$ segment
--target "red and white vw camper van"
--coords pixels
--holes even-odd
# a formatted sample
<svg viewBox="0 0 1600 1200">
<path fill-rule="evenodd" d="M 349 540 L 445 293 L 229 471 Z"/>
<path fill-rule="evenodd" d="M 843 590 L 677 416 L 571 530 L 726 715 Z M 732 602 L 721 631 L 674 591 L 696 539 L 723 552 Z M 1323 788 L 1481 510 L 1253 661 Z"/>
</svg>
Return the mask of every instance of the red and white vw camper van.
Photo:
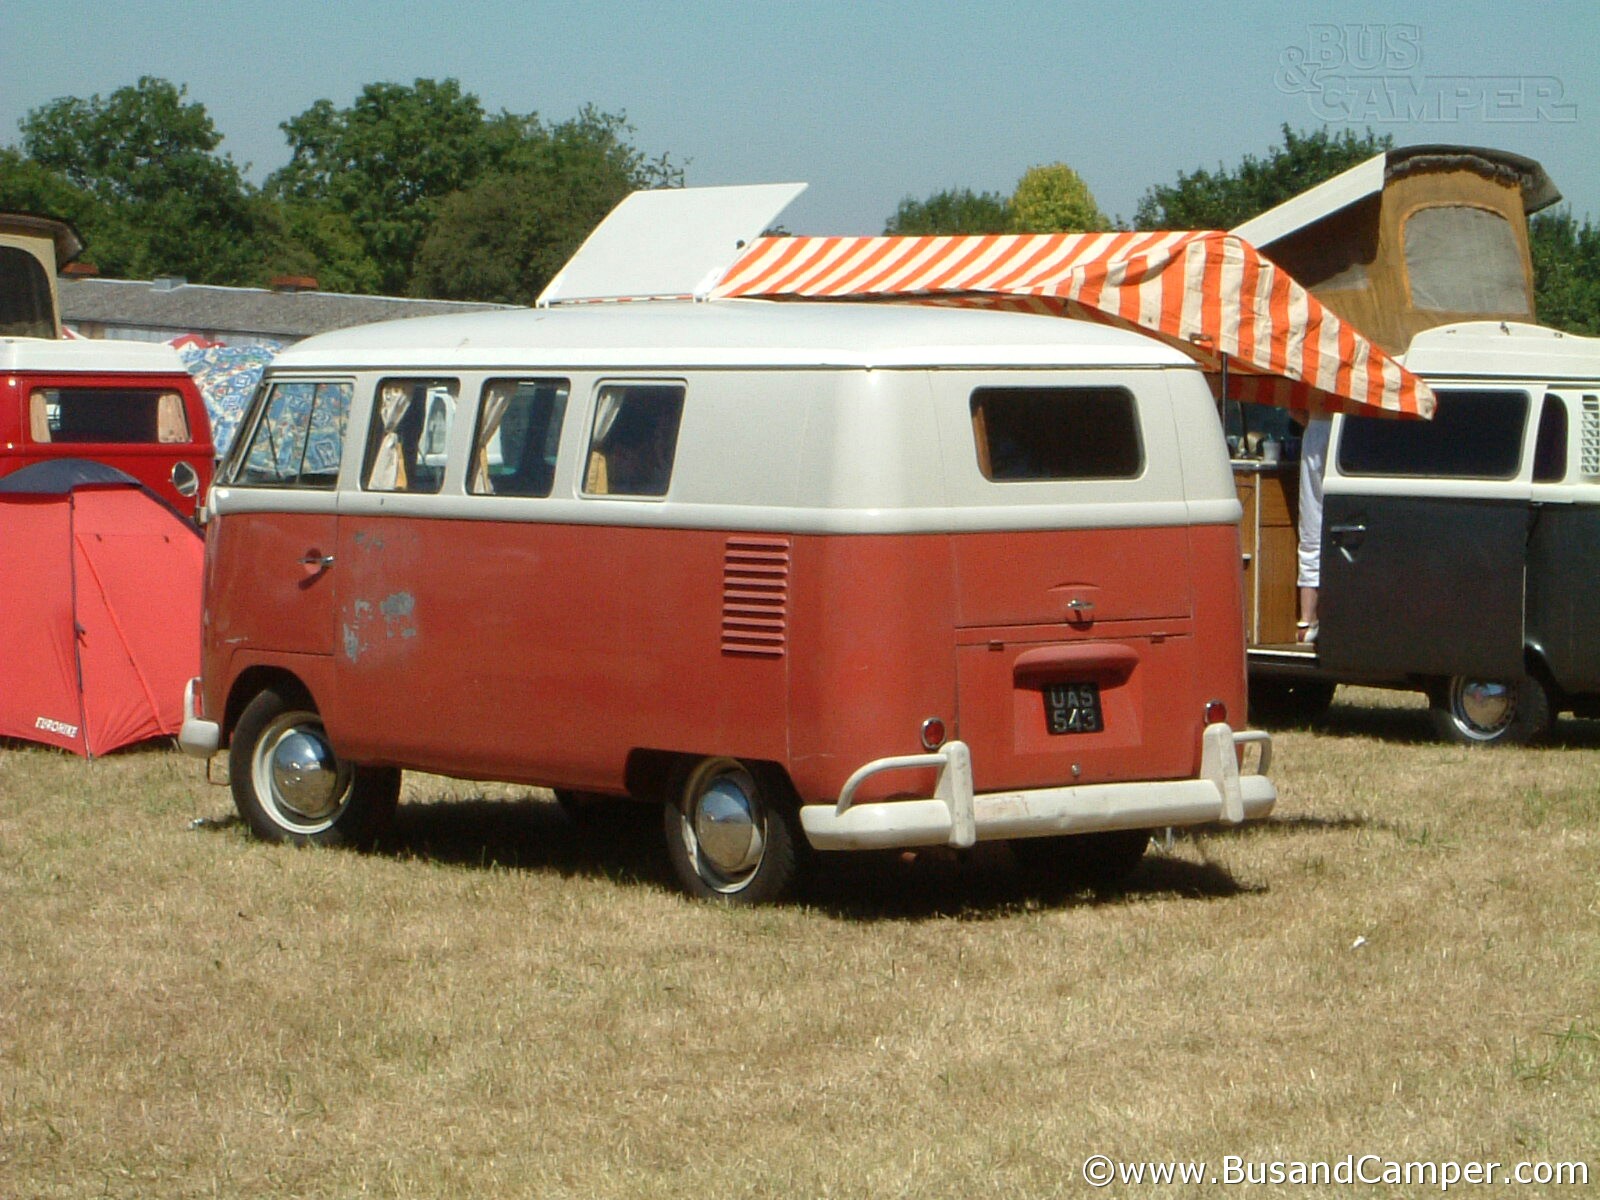
<svg viewBox="0 0 1600 1200">
<path fill-rule="evenodd" d="M 192 516 L 212 473 L 214 453 L 209 422 L 201 394 L 173 347 L 142 342 L 18 337 L 0 339 L 0 476 L 39 462 L 65 458 L 87 459 L 109 464 L 129 473 L 185 516 Z"/>
<path fill-rule="evenodd" d="M 283 351 L 269 370 L 208 500 L 204 674 L 190 686 L 182 744 L 197 755 L 228 747 L 236 805 L 258 836 L 296 842 L 368 842 L 394 812 L 401 768 L 665 802 L 668 854 L 689 893 L 741 902 L 772 900 L 792 884 L 807 851 L 1012 841 L 1018 852 L 1106 879 L 1132 870 L 1153 828 L 1263 817 L 1275 803 L 1265 734 L 1246 731 L 1238 504 L 1215 405 L 1199 370 L 1158 341 L 1086 323 L 1016 313 L 859 304 L 652 301 L 409 320 L 321 335 Z"/>
</svg>

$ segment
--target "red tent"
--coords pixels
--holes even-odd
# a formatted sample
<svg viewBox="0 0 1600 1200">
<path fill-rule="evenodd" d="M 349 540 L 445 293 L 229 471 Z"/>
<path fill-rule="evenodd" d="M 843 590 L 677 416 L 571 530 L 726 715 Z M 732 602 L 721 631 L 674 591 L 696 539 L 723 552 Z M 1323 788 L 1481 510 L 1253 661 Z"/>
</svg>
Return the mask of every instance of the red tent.
<svg viewBox="0 0 1600 1200">
<path fill-rule="evenodd" d="M 199 672 L 203 542 L 197 529 L 129 475 L 103 464 L 59 459 L 0 478 L 0 736 L 36 741 L 92 757 L 131 743 L 179 731 L 184 683 Z"/>
</svg>

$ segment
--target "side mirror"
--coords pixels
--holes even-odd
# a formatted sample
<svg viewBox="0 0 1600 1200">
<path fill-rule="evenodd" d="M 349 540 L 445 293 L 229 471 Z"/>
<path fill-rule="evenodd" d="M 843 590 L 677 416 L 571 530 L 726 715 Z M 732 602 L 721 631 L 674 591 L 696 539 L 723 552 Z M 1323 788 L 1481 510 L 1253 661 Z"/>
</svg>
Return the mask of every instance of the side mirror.
<svg viewBox="0 0 1600 1200">
<path fill-rule="evenodd" d="M 179 461 L 172 468 L 170 478 L 175 489 L 182 497 L 193 497 L 199 492 L 200 480 L 198 473 L 192 465 L 184 461 Z"/>
</svg>

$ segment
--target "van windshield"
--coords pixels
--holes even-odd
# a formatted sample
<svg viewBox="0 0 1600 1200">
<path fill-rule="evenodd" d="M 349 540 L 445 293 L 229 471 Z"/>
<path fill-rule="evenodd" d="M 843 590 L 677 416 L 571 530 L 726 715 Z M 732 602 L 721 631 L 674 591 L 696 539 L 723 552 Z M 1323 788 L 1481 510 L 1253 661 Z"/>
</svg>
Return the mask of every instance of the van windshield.
<svg viewBox="0 0 1600 1200">
<path fill-rule="evenodd" d="M 1525 391 L 1439 391 L 1435 417 L 1431 421 L 1357 417 L 1345 417 L 1338 453 L 1339 473 L 1354 476 L 1388 476 L 1502 480 L 1516 477 L 1520 467 L 1530 397 Z"/>
</svg>

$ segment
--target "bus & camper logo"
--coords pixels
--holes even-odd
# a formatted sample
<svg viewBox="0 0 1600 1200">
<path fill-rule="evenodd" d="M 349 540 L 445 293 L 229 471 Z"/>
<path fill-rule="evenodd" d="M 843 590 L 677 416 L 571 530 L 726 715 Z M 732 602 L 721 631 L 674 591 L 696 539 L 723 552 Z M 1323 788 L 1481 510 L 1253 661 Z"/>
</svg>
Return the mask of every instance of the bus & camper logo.
<svg viewBox="0 0 1600 1200">
<path fill-rule="evenodd" d="M 1415 24 L 1308 25 L 1306 44 L 1288 46 L 1280 53 L 1275 85 L 1287 95 L 1304 95 L 1314 116 L 1328 122 L 1399 123 L 1449 123 L 1472 119 L 1494 123 L 1575 122 L 1577 105 L 1565 100 L 1562 80 L 1549 75 L 1436 75 L 1423 72 L 1422 29 Z"/>
</svg>

